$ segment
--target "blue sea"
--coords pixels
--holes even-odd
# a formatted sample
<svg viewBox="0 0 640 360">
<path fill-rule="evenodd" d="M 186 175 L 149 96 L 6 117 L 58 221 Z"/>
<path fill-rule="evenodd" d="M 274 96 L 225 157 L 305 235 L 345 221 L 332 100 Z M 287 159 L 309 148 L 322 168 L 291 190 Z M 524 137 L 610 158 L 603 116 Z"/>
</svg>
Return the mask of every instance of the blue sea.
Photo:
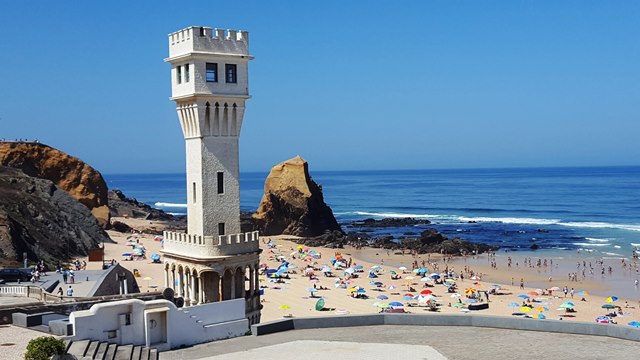
<svg viewBox="0 0 640 360">
<path fill-rule="evenodd" d="M 511 251 L 528 251 L 534 243 L 542 250 L 565 251 L 582 251 L 609 258 L 630 257 L 634 247 L 640 247 L 640 167 L 584 167 L 580 168 L 548 168 L 368 171 L 319 171 L 310 173 L 314 180 L 322 185 L 326 203 L 332 208 L 337 219 L 346 231 L 361 230 L 345 226 L 350 222 L 367 218 L 410 217 L 430 220 L 433 224 L 394 229 L 373 229 L 372 236 L 391 234 L 397 238 L 418 233 L 428 227 L 433 227 L 449 236 L 496 245 Z M 186 214 L 185 174 L 105 175 L 109 188 L 119 188 L 128 196 L 174 214 Z M 255 211 L 263 193 L 263 186 L 268 173 L 247 172 L 241 174 L 241 210 Z"/>
</svg>

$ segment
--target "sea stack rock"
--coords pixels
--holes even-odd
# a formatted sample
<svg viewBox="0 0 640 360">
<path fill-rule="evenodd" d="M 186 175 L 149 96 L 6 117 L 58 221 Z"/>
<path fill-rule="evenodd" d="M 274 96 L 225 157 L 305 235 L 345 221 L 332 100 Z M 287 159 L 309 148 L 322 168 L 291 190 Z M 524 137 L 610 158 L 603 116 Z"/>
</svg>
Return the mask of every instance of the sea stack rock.
<svg viewBox="0 0 640 360">
<path fill-rule="evenodd" d="M 273 167 L 265 182 L 263 197 L 257 211 L 253 216 L 257 226 L 264 236 L 284 234 L 307 237 L 317 236 L 329 231 L 342 231 L 336 220 L 330 207 L 325 204 L 321 187 L 311 179 L 308 169 L 308 164 L 301 156 L 297 156 Z"/>
<path fill-rule="evenodd" d="M 109 227 L 108 188 L 101 174 L 83 161 L 51 147 L 37 142 L 0 142 L 0 166 L 6 166 L 20 169 L 29 176 L 50 180 L 89 209 L 102 227 Z"/>
</svg>

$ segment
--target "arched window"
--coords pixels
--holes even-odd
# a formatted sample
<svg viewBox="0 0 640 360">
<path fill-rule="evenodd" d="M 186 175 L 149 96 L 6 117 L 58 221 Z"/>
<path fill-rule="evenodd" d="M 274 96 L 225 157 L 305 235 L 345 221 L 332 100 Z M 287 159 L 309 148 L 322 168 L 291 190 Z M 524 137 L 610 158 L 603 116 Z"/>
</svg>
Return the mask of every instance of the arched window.
<svg viewBox="0 0 640 360">
<path fill-rule="evenodd" d="M 205 133 L 207 134 L 211 134 L 211 122 L 210 109 L 210 105 L 208 101 L 205 105 L 205 126 L 206 128 Z"/>
</svg>

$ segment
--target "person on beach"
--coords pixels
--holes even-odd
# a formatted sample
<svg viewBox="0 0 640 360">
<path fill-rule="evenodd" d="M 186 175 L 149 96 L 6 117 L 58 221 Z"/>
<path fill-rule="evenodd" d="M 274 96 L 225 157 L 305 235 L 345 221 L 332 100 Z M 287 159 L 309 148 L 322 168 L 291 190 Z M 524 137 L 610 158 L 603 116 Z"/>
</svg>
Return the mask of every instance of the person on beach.
<svg viewBox="0 0 640 360">
<path fill-rule="evenodd" d="M 72 297 L 73 295 L 74 290 L 73 289 L 71 285 L 70 284 L 66 292 L 67 294 L 67 296 Z"/>
<path fill-rule="evenodd" d="M 64 283 L 67 284 L 68 280 L 68 273 L 66 269 L 65 268 L 62 272 L 62 275 Z"/>
<path fill-rule="evenodd" d="M 524 282 L 523 278 L 521 278 L 520 283 L 520 289 L 524 289 Z"/>
<path fill-rule="evenodd" d="M 58 293 L 59 296 L 63 296 L 63 290 L 61 286 L 60 286 L 57 293 Z"/>
</svg>

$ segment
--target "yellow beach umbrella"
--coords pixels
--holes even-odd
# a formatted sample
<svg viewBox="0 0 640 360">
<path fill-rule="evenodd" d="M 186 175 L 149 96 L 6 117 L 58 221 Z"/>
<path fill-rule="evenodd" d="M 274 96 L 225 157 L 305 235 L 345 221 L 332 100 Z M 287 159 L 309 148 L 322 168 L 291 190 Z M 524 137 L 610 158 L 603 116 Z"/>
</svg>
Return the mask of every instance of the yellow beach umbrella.
<svg viewBox="0 0 640 360">
<path fill-rule="evenodd" d="M 288 305 L 281 305 L 277 308 L 282 309 L 290 309 L 290 306 Z"/>
<path fill-rule="evenodd" d="M 530 312 L 532 309 L 529 307 L 523 306 L 525 307 L 521 307 L 520 310 L 522 312 Z"/>
</svg>

